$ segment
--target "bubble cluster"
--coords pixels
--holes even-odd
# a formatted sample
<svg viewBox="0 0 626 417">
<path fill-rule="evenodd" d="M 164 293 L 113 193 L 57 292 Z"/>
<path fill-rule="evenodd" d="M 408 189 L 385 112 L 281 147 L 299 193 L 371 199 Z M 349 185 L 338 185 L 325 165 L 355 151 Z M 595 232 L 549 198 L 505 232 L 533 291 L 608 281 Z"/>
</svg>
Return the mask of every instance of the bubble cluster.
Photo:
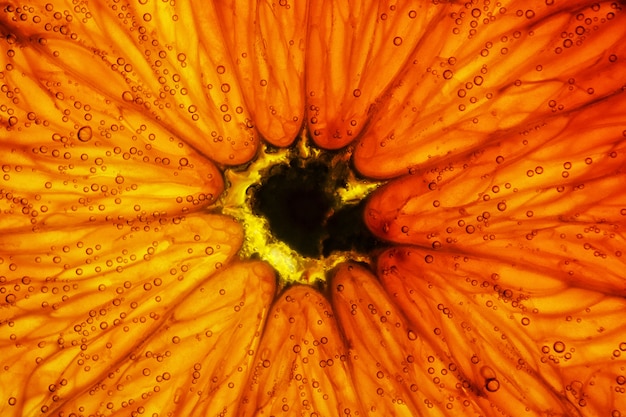
<svg viewBox="0 0 626 417">
<path fill-rule="evenodd" d="M 13 118 L 8 122 L 12 131 L 21 131 L 22 124 L 56 128 L 58 119 L 66 123 L 58 134 L 68 136 L 72 130 L 79 141 L 90 141 L 93 136 L 112 137 L 113 123 L 131 129 L 129 133 L 139 128 L 138 119 L 150 120 L 153 125 L 166 125 L 169 131 L 164 139 L 179 138 L 203 152 L 204 156 L 224 164 L 244 163 L 254 155 L 258 142 L 241 91 L 236 87 L 234 71 L 208 71 L 198 74 L 198 67 L 233 68 L 222 39 L 206 36 L 205 48 L 199 55 L 185 54 L 161 39 L 159 33 L 168 34 L 166 27 L 183 25 L 173 9 L 157 11 L 155 1 L 143 5 L 125 6 L 123 12 L 116 11 L 117 5 L 108 9 L 97 5 L 90 9 L 85 5 L 70 9 L 56 8 L 50 3 L 40 10 L 30 6 L 5 8 L 3 18 L 11 31 L 5 35 L 10 51 L 3 79 L 13 105 L 19 103 L 21 94 L 37 93 L 40 101 L 23 100 L 36 105 L 27 113 L 8 106 L 4 113 Z M 108 41 L 115 36 L 128 41 L 123 48 L 117 48 Z M 76 61 L 88 66 L 91 70 L 77 73 Z M 35 81 L 43 78 L 47 91 L 39 91 Z M 62 113 L 51 120 L 50 106 L 57 108 Z M 30 80 L 23 82 L 14 71 L 23 71 Z M 146 18 L 158 13 L 170 21 Z M 120 109 L 111 115 L 110 109 L 116 106 Z M 12 49 L 15 44 L 26 45 L 21 48 Z M 98 26 L 107 27 L 107 31 L 99 31 Z M 213 14 L 212 18 L 216 23 L 219 17 Z"/>
<path fill-rule="evenodd" d="M 311 288 L 304 286 L 294 286 L 282 294 L 269 314 L 267 325 L 279 330 L 273 334 L 266 333 L 262 338 L 253 375 L 243 394 L 242 414 L 262 412 L 273 415 L 314 414 L 323 410 L 333 410 L 335 404 L 341 404 L 341 412 L 350 416 L 361 414 L 364 410 L 357 397 L 353 393 L 356 382 L 349 370 L 350 354 L 343 344 L 330 304 L 321 294 Z M 342 381 L 347 389 L 339 390 L 335 388 L 336 381 Z"/>
<path fill-rule="evenodd" d="M 258 2 L 243 8 L 224 1 L 200 8 L 190 3 L 141 0 L 136 3 L 4 5 L 0 22 L 0 142 L 5 156 L 0 167 L 0 409 L 11 415 L 337 415 L 622 415 L 626 403 L 624 258 L 626 134 L 624 126 L 625 18 L 617 1 L 584 5 L 550 1 L 531 5 L 482 1 L 461 3 L 350 5 L 339 2 Z M 275 273 L 265 262 L 242 260 L 243 227 L 220 210 L 224 166 L 240 165 L 238 176 L 257 152 L 260 137 L 276 146 L 288 146 L 300 133 L 328 150 L 345 147 L 359 173 L 372 179 L 393 179 L 367 199 L 366 224 L 384 244 L 376 247 L 376 265 L 347 262 L 329 272 L 328 285 L 278 285 Z"/>
<path fill-rule="evenodd" d="M 265 140 L 276 146 L 288 146 L 299 134 L 305 120 L 304 113 L 304 92 L 303 77 L 305 62 L 307 5 L 281 0 L 276 5 L 269 3 L 255 3 L 242 8 L 233 9 L 230 4 L 221 2 L 214 5 L 217 19 L 213 24 L 228 28 L 246 28 L 246 30 L 224 30 L 222 41 L 226 47 L 221 53 L 232 55 L 232 62 L 231 66 L 217 65 L 218 74 L 230 74 L 232 82 L 219 85 L 221 91 L 230 90 L 238 85 L 249 110 L 256 129 Z M 215 33 L 209 32 L 207 37 L 214 37 Z"/>
<path fill-rule="evenodd" d="M 570 288 L 567 283 L 536 270 L 532 264 L 511 266 L 509 262 L 477 256 L 443 253 L 436 255 L 434 264 L 424 269 L 421 262 L 425 249 L 407 248 L 390 249 L 379 261 L 378 272 L 384 293 L 393 295 L 393 303 L 404 315 L 407 324 L 423 343 L 439 355 L 458 379 L 457 385 L 445 384 L 446 389 L 463 388 L 485 396 L 491 406 L 509 414 L 523 409 L 539 415 L 546 410 L 565 414 L 606 409 L 607 404 L 624 404 L 617 376 L 623 373 L 623 362 L 614 352 L 626 347 L 622 340 L 623 327 L 612 325 L 622 307 L 623 299 L 605 297 L 593 290 Z M 598 337 L 598 332 L 602 333 L 602 340 L 615 341 L 601 349 L 589 340 Z M 589 367 L 589 360 L 596 364 Z"/>
<path fill-rule="evenodd" d="M 307 41 L 307 53 L 311 56 L 323 51 L 319 59 L 307 60 L 304 71 L 306 106 L 306 120 L 314 142 L 325 149 L 338 149 L 352 142 L 360 136 L 374 110 L 376 100 L 383 95 L 388 87 L 387 83 L 406 70 L 404 66 L 411 53 L 415 41 L 424 30 L 432 16 L 414 9 L 415 4 L 383 4 L 376 8 L 363 4 L 345 4 L 340 2 L 314 3 L 309 8 L 309 21 L 317 23 L 310 26 Z M 363 42 L 364 39 L 376 39 L 376 42 Z M 342 48 L 335 47 L 342 44 Z"/>
<path fill-rule="evenodd" d="M 438 24 L 423 30 L 423 37 L 405 39 L 403 46 L 413 45 L 414 51 L 407 58 L 406 73 L 401 73 L 375 101 L 384 110 L 368 124 L 355 149 L 355 163 L 359 171 L 366 175 L 381 178 L 397 177 L 412 167 L 444 162 L 452 155 L 465 154 L 502 140 L 498 132 L 506 132 L 510 129 L 531 133 L 537 125 L 558 124 L 561 114 L 581 111 L 601 98 L 617 100 L 622 85 L 613 81 L 624 68 L 626 49 L 621 41 L 624 35 L 621 8 L 617 3 L 601 3 L 574 10 L 565 4 L 533 5 L 533 9 L 523 9 L 494 2 L 485 1 L 468 4 L 460 8 L 433 8 Z M 451 38 L 464 43 L 461 49 Z"/>
<path fill-rule="evenodd" d="M 253 342 L 255 325 L 251 324 L 238 328 L 222 316 L 215 316 L 206 308 L 230 310 L 233 320 L 242 315 L 258 320 L 256 310 L 267 303 L 273 294 L 273 275 L 266 266 L 233 268 L 212 279 L 229 291 L 218 291 L 206 286 L 207 278 L 219 271 L 214 266 L 227 262 L 237 251 L 241 242 L 241 228 L 230 220 L 219 216 L 193 216 L 181 221 L 161 224 L 159 231 L 118 229 L 113 225 L 83 228 L 78 231 L 38 233 L 35 240 L 28 234 L 12 236 L 20 243 L 7 253 L 7 238 L 0 240 L 0 278 L 3 312 L 0 333 L 3 342 L 0 352 L 6 360 L 0 383 L 3 401 L 12 403 L 26 414 L 32 414 L 37 410 L 68 413 L 94 407 L 94 401 L 106 404 L 107 409 L 120 410 L 133 403 L 148 410 L 159 411 L 145 401 L 163 389 L 165 397 L 172 399 L 176 390 L 192 375 L 180 375 L 185 368 L 182 361 L 199 360 L 206 364 L 208 374 L 216 373 L 215 366 L 202 361 L 200 343 L 217 344 L 210 334 L 230 326 L 242 347 Z M 248 289 L 245 303 L 241 301 L 245 274 L 258 285 L 256 271 L 265 281 L 253 295 Z M 230 360 L 244 363 L 248 358 L 248 348 L 237 352 Z M 33 372 L 19 384 L 9 383 L 26 368 Z M 220 249 L 209 255 L 204 252 L 208 242 Z M 237 276 L 243 286 L 235 285 L 232 276 Z M 205 320 L 198 320 L 199 315 L 206 315 Z"/>
<path fill-rule="evenodd" d="M 598 104 L 596 110 L 603 118 L 594 122 L 585 118 L 555 121 L 552 125 L 539 126 L 530 133 L 522 133 L 510 143 L 495 145 L 473 152 L 468 160 L 444 165 L 396 180 L 374 193 L 366 211 L 366 223 L 377 236 L 398 243 L 456 251 L 531 263 L 553 271 L 553 276 L 578 287 L 595 289 L 607 294 L 623 294 L 622 270 L 625 262 L 619 249 L 623 244 L 623 222 L 620 181 L 626 181 L 622 168 L 626 160 L 626 150 L 620 125 L 621 108 L 613 103 Z"/>
<path fill-rule="evenodd" d="M 58 22 L 56 10 L 50 4 L 43 13 L 27 6 L 24 10 L 8 8 L 3 13 L 4 20 L 21 12 L 39 21 L 49 49 L 42 50 L 41 39 L 28 36 L 36 27 L 12 25 L 13 30 L 3 41 L 9 48 L 17 42 L 25 46 L 8 53 L 8 63 L 2 76 L 7 96 L 0 107 L 14 119 L 4 126 L 7 135 L 2 142 L 14 156 L 2 165 L 3 176 L 0 184 L 1 208 L 12 227 L 30 227 L 34 230 L 65 224 L 70 216 L 75 224 L 114 220 L 122 224 L 135 221 L 158 221 L 174 214 L 212 204 L 222 191 L 223 181 L 217 167 L 177 137 L 176 124 L 171 122 L 166 130 L 151 111 L 122 105 L 118 102 L 123 90 L 107 91 L 93 79 L 74 73 L 64 60 L 75 58 L 68 52 L 62 53 L 53 49 L 62 42 L 81 42 L 75 32 L 64 35 L 48 25 L 47 20 Z M 118 57 L 109 65 L 111 55 L 89 52 L 82 47 L 81 57 L 94 68 L 88 75 L 109 80 L 108 87 L 113 88 L 121 80 L 126 86 L 140 75 L 124 58 Z M 69 27 L 80 26 L 79 20 L 72 11 L 58 11 Z M 37 86 L 34 80 L 43 80 L 44 90 Z M 10 140 L 19 134 L 20 142 Z"/>
</svg>

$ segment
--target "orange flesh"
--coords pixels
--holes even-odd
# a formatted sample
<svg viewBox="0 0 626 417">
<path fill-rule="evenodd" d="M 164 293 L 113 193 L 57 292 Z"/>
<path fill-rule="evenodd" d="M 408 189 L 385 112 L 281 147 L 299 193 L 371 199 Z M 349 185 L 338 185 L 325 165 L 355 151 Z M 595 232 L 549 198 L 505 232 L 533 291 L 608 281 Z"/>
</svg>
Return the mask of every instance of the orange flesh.
<svg viewBox="0 0 626 417">
<path fill-rule="evenodd" d="M 0 15 L 0 329 L 0 414 L 10 416 L 128 415 L 249 416 L 623 416 L 626 409 L 626 297 L 625 229 L 626 101 L 624 94 L 626 19 L 619 2 L 527 2 L 421 3 L 306 1 L 269 3 L 233 0 L 199 4 L 140 0 L 137 4 L 99 3 L 5 5 Z M 242 260 L 246 229 L 222 207 L 226 168 L 254 161 L 263 142 L 285 147 L 307 133 L 321 149 L 353 148 L 355 170 L 370 180 L 389 180 L 368 201 L 366 225 L 388 245 L 372 255 L 373 265 L 344 262 L 329 270 L 323 288 L 278 281 L 272 260 Z"/>
</svg>

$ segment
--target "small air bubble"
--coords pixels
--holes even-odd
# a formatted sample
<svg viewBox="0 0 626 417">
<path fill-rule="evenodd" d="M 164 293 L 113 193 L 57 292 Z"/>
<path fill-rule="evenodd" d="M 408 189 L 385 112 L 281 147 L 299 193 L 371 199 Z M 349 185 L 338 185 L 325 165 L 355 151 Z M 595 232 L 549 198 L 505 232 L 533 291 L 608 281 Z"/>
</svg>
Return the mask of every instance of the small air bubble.
<svg viewBox="0 0 626 417">
<path fill-rule="evenodd" d="M 485 381 L 485 387 L 487 391 L 491 392 L 495 392 L 499 389 L 500 385 L 499 381 L 495 378 L 490 378 Z"/>
<path fill-rule="evenodd" d="M 83 142 L 85 142 L 89 141 L 92 137 L 92 128 L 89 126 L 85 126 L 81 128 L 80 128 L 77 133 L 78 139 Z"/>
<path fill-rule="evenodd" d="M 394 45 L 396 46 L 400 46 L 402 44 L 403 40 L 401 37 L 395 37 L 393 41 Z"/>
</svg>

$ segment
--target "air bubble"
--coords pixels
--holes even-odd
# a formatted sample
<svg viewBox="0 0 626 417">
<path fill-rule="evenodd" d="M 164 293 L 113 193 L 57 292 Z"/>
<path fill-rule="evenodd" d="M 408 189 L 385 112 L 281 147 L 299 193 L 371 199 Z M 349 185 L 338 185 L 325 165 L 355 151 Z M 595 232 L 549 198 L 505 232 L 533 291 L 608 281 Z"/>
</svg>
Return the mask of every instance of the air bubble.
<svg viewBox="0 0 626 417">
<path fill-rule="evenodd" d="M 77 131 L 77 136 L 80 141 L 85 142 L 89 141 L 92 137 L 92 128 L 89 126 L 85 126 L 81 128 Z"/>
<path fill-rule="evenodd" d="M 490 378 L 485 381 L 485 389 L 490 392 L 495 392 L 499 389 L 500 385 L 499 381 L 495 378 Z"/>
</svg>

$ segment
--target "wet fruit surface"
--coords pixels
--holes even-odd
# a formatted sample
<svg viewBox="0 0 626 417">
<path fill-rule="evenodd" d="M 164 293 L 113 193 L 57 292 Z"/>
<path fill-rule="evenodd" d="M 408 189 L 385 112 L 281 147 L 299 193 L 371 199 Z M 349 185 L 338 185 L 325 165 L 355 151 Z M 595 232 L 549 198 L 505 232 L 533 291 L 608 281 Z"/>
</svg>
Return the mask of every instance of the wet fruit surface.
<svg viewBox="0 0 626 417">
<path fill-rule="evenodd" d="M 626 409 L 626 276 L 626 196 L 626 86 L 626 19 L 622 2 L 553 1 L 453 2 L 290 1 L 266 2 L 231 0 L 202 3 L 142 0 L 62 4 L 35 1 L 5 4 L 0 12 L 0 394 L 0 414 L 11 416 L 131 415 L 240 416 L 623 416 Z"/>
</svg>

